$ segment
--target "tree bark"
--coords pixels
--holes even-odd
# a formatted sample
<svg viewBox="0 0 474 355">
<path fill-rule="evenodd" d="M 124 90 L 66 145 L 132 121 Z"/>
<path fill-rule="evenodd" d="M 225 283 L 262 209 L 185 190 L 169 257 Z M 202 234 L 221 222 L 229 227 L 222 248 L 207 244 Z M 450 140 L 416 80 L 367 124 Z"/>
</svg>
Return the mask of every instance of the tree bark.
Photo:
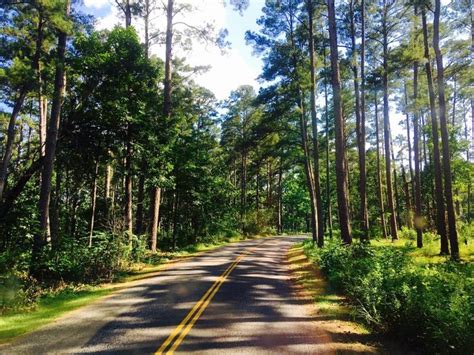
<svg viewBox="0 0 474 355">
<path fill-rule="evenodd" d="M 397 166 L 395 157 L 394 153 L 393 140 L 390 132 L 390 147 L 391 157 L 393 172 L 393 181 L 394 201 L 397 220 L 397 224 L 400 228 L 402 224 L 401 219 L 401 205 L 399 191 L 399 187 L 397 171 Z"/>
<path fill-rule="evenodd" d="M 241 207 L 240 205 L 241 211 L 241 225 L 242 233 L 246 234 L 246 221 L 247 199 L 247 154 L 245 148 L 244 148 L 242 153 L 241 160 L 241 197 Z"/>
<path fill-rule="evenodd" d="M 363 123 L 359 83 L 359 79 L 357 61 L 356 34 L 354 12 L 354 1 L 350 0 L 349 5 L 350 31 L 352 55 L 352 66 L 355 100 L 356 130 L 358 150 L 359 176 L 359 186 L 360 208 L 359 214 L 361 223 L 361 240 L 368 240 L 368 225 L 369 227 L 368 217 L 367 194 L 366 189 L 365 136 L 365 122 Z M 361 53 L 361 75 L 363 72 L 362 65 L 364 62 L 363 56 Z M 363 26 L 365 24 L 364 19 L 362 19 Z M 365 111 L 364 113 L 364 121 L 365 121 Z"/>
<path fill-rule="evenodd" d="M 341 86 L 340 82 L 339 61 L 337 39 L 337 29 L 335 15 L 335 5 L 334 0 L 328 0 L 328 14 L 329 28 L 330 50 L 330 55 L 332 74 L 332 79 L 335 125 L 336 166 L 336 179 L 339 221 L 342 241 L 346 244 L 352 244 L 352 235 L 349 216 L 348 193 L 348 188 L 347 184 L 348 176 L 345 166 L 345 137 L 344 120 L 342 108 Z"/>
<path fill-rule="evenodd" d="M 385 218 L 385 212 L 383 196 L 382 178 L 381 173 L 382 175 L 380 152 L 380 141 L 379 126 L 378 109 L 378 105 L 377 94 L 375 91 L 375 100 L 374 98 L 375 106 L 375 118 L 376 140 L 376 159 L 377 181 L 377 193 L 379 202 L 380 216 L 381 224 L 382 228 L 383 236 L 386 240 L 388 238 L 386 225 Z"/>
<path fill-rule="evenodd" d="M 33 267 L 46 240 L 50 238 L 49 214 L 51 191 L 51 187 L 58 136 L 62 103 L 65 95 L 65 59 L 67 34 L 59 29 L 58 36 L 57 57 L 54 90 L 50 120 L 48 126 L 44 162 L 42 173 L 39 204 L 40 224 L 40 233 L 36 233 L 34 239 L 32 257 Z M 69 18 L 70 5 L 70 1 L 67 0 L 65 6 L 65 16 Z"/>
<path fill-rule="evenodd" d="M 383 38 L 383 101 L 384 132 L 385 161 L 388 203 L 388 206 L 390 214 L 390 233 L 393 241 L 398 239 L 397 229 L 397 217 L 395 207 L 393 188 L 391 168 L 392 169 L 390 142 L 390 121 L 389 114 L 388 81 L 388 36 L 387 19 L 388 13 L 386 0 L 383 0 L 384 13 L 382 26 Z"/>
<path fill-rule="evenodd" d="M 125 169 L 126 173 L 125 178 L 125 224 L 126 231 L 131 235 L 133 234 L 133 193 L 132 170 L 132 162 L 131 164 L 132 156 L 132 139 L 131 126 L 128 122 L 127 129 L 126 154 L 125 161 Z"/>
<path fill-rule="evenodd" d="M 411 215 L 412 208 L 411 201 L 411 197 L 408 179 L 407 178 L 405 168 L 403 164 L 403 160 L 402 159 L 401 165 L 402 175 L 402 179 L 405 198 L 406 216 L 406 224 L 409 229 L 413 228 L 412 213 Z"/>
<path fill-rule="evenodd" d="M 173 14 L 174 0 L 168 0 L 167 11 L 167 25 L 166 32 L 165 67 L 164 90 L 164 96 L 163 111 L 166 119 L 171 115 L 171 107 L 172 81 L 172 57 L 173 35 Z"/>
<path fill-rule="evenodd" d="M 330 159 L 329 136 L 329 118 L 328 99 L 327 80 L 325 77 L 324 82 L 325 116 L 325 120 L 326 128 L 325 126 L 326 142 L 326 188 L 327 210 L 327 227 L 329 231 L 329 236 L 332 240 L 332 231 L 333 227 L 332 222 L 332 207 L 331 200 L 330 177 Z M 324 65 L 326 68 L 326 54 L 324 57 Z"/>
<path fill-rule="evenodd" d="M 152 220 L 150 238 L 151 236 L 150 243 L 152 252 L 156 252 L 157 248 L 157 237 L 159 229 L 159 217 L 161 201 L 161 188 L 156 187 L 152 189 L 151 197 L 152 205 L 151 203 Z"/>
<path fill-rule="evenodd" d="M 423 32 L 424 53 L 425 63 L 425 69 L 427 78 L 430 107 L 431 117 L 431 126 L 433 142 L 433 160 L 435 179 L 435 190 L 436 212 L 436 221 L 437 231 L 440 236 L 441 242 L 441 254 L 449 254 L 449 250 L 445 219 L 445 207 L 443 193 L 443 186 L 441 165 L 439 145 L 438 120 L 437 115 L 434 89 L 432 75 L 431 60 L 429 52 L 428 39 L 428 31 L 426 17 L 426 12 L 425 8 L 422 8 L 421 12 Z"/>
<path fill-rule="evenodd" d="M 281 235 L 283 231 L 282 218 L 282 177 L 283 174 L 281 160 L 280 163 L 278 174 L 278 194 L 277 215 L 277 232 L 280 236 Z"/>
<path fill-rule="evenodd" d="M 441 50 L 439 44 L 439 28 L 441 5 L 440 0 L 435 0 L 435 5 L 433 29 L 433 45 L 437 68 L 437 80 L 439 104 L 439 112 L 442 147 L 443 153 L 442 160 L 443 164 L 444 186 L 446 206 L 448 220 L 449 240 L 451 252 L 452 259 L 459 259 L 459 253 L 458 238 L 456 224 L 456 217 L 454 207 L 452 184 L 451 159 L 449 144 L 449 134 L 447 125 L 444 74 L 443 60 Z"/>
<path fill-rule="evenodd" d="M 143 232 L 144 212 L 145 188 L 145 179 L 144 172 L 146 171 L 146 167 L 142 165 L 142 170 L 140 173 L 138 184 L 137 205 L 136 218 L 135 233 L 140 236 Z"/>
<path fill-rule="evenodd" d="M 167 17 L 165 52 L 165 74 L 164 81 L 163 104 L 163 115 L 166 121 L 170 119 L 172 112 L 171 102 L 172 94 L 172 59 L 173 37 L 173 22 L 174 0 L 168 0 L 166 11 Z M 151 220 L 150 237 L 152 250 L 156 252 L 156 244 L 159 222 L 159 211 L 161 199 L 161 188 L 157 186 L 152 188 L 151 198 L 152 216 Z M 176 248 L 175 231 L 176 227 L 173 230 L 173 247 Z M 173 221 L 177 221 L 175 217 Z"/>
<path fill-rule="evenodd" d="M 177 188 L 174 194 L 173 209 L 173 225 L 172 244 L 173 250 L 176 250 L 177 246 L 177 236 L 178 218 L 178 214 L 179 198 L 178 191 Z"/>
<path fill-rule="evenodd" d="M 309 21 L 309 40 L 310 62 L 310 76 L 311 80 L 310 89 L 311 95 L 310 99 L 311 111 L 312 133 L 313 153 L 313 175 L 314 191 L 316 200 L 317 226 L 317 242 L 319 247 L 323 247 L 324 243 L 323 212 L 321 195 L 320 182 L 319 157 L 318 129 L 317 125 L 316 104 L 316 93 L 315 56 L 314 41 L 313 18 L 314 7 L 313 4 L 313 0 L 309 0 L 307 4 Z"/>
<path fill-rule="evenodd" d="M 51 208 L 52 214 L 50 222 L 51 226 L 51 243 L 53 250 L 57 250 L 60 244 L 60 203 L 62 179 L 62 172 L 60 168 L 58 168 L 56 173 L 54 197 L 51 204 Z"/>
<path fill-rule="evenodd" d="M 92 241 L 94 228 L 95 220 L 96 205 L 97 195 L 97 184 L 99 165 L 99 160 L 97 159 L 96 161 L 94 173 L 94 174 L 91 197 L 91 218 L 90 222 L 89 239 L 89 247 L 92 247 Z"/>
<path fill-rule="evenodd" d="M 46 98 L 43 93 L 43 85 L 42 70 L 41 63 L 38 56 L 38 60 L 36 63 L 36 70 L 38 85 L 38 105 L 39 113 L 38 111 L 39 121 L 39 133 L 40 155 L 43 156 L 45 155 L 45 146 L 47 130 L 47 106 L 48 102 Z M 44 22 L 43 12 L 39 8 L 38 29 L 38 37 L 36 43 L 37 48 L 41 49 L 43 38 L 42 30 Z"/>
<path fill-rule="evenodd" d="M 406 87 L 406 83 L 404 86 L 405 105 L 406 121 L 407 138 L 408 152 L 408 162 L 411 190 L 410 197 L 411 199 L 413 195 L 413 203 L 415 199 L 414 184 L 414 176 L 412 162 L 412 148 L 411 137 L 410 120 L 408 104 L 408 95 Z M 410 213 L 412 212 L 411 210 Z"/>
<path fill-rule="evenodd" d="M 303 155 L 305 172 L 307 187 L 309 192 L 310 198 L 310 209 L 311 207 L 310 223 L 312 235 L 312 239 L 314 243 L 318 243 L 318 215 L 316 197 L 313 178 L 313 171 L 311 167 L 311 163 L 309 149 L 308 145 L 307 124 L 305 116 L 304 104 L 303 99 L 304 95 L 300 90 L 300 130 L 301 144 L 303 151 Z"/>
<path fill-rule="evenodd" d="M 415 62 L 413 68 L 413 88 L 414 92 L 413 96 L 414 104 L 414 118 L 413 123 L 414 137 L 414 158 L 415 172 L 414 183 L 415 205 L 414 223 L 417 234 L 417 248 L 423 248 L 423 231 L 424 223 L 422 215 L 421 187 L 420 168 L 420 159 L 419 155 L 420 151 L 419 144 L 419 127 L 418 106 L 417 102 L 418 94 L 418 62 Z"/>
</svg>

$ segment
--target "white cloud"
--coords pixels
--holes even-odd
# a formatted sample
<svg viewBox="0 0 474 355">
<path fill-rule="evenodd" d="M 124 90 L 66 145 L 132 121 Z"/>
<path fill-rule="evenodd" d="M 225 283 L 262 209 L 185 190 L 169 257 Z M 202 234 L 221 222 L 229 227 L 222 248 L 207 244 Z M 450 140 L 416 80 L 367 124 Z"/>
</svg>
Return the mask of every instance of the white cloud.
<svg viewBox="0 0 474 355">
<path fill-rule="evenodd" d="M 110 4 L 109 0 L 84 0 L 84 4 L 86 7 L 96 9 L 100 9 Z"/>
<path fill-rule="evenodd" d="M 184 51 L 178 47 L 174 50 L 174 56 L 186 58 L 186 62 L 193 66 L 211 66 L 210 70 L 193 78 L 195 82 L 211 90 L 219 100 L 227 98 L 231 91 L 242 85 L 247 84 L 257 86 L 256 78 L 260 69 L 247 62 L 238 49 L 230 49 L 223 55 L 220 50 L 212 45 L 206 45 L 195 40 L 191 51 Z M 193 26 L 199 26 L 205 23 L 212 23 L 217 31 L 227 27 L 227 12 L 221 0 L 187 0 L 186 3 L 191 4 L 195 10 L 191 13 L 179 15 L 174 19 L 176 23 L 184 22 Z M 116 6 L 112 6 L 110 12 L 97 20 L 97 29 L 112 29 L 115 25 L 124 23 Z M 162 14 L 154 19 L 153 27 L 164 30 L 166 25 L 165 18 Z M 152 53 L 164 59 L 164 46 L 156 45 L 151 48 Z M 139 19 L 135 19 L 132 23 L 143 36 L 143 22 Z M 89 2 L 107 2 L 107 0 L 85 0 Z M 185 25 L 179 24 L 175 28 L 181 28 Z"/>
<path fill-rule="evenodd" d="M 105 16 L 97 19 L 97 22 L 96 29 L 101 30 L 107 29 L 111 29 L 116 25 L 123 23 L 125 21 L 120 17 L 120 13 L 116 7 L 112 7 L 111 11 Z"/>
</svg>

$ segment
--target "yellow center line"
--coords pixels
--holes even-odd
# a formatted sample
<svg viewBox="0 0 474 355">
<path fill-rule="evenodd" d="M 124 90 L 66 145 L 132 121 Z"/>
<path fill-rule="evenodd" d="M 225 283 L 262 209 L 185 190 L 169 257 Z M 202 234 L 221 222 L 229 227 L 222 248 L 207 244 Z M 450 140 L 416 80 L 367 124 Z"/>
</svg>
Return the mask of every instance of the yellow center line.
<svg viewBox="0 0 474 355">
<path fill-rule="evenodd" d="M 242 252 L 237 258 L 214 283 L 194 306 L 187 315 L 169 336 L 155 353 L 155 355 L 162 354 L 172 354 L 182 342 L 193 326 L 207 307 L 229 275 L 236 267 L 241 260 L 247 255 L 251 253 L 255 248 Z M 167 352 L 166 349 L 171 345 L 171 347 Z M 174 339 L 178 336 L 178 339 Z"/>
</svg>

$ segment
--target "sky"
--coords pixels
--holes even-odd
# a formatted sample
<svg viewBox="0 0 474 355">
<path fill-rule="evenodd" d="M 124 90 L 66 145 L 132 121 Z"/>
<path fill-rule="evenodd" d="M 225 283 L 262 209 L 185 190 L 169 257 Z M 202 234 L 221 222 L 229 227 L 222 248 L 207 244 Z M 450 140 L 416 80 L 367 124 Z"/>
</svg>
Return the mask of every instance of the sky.
<svg viewBox="0 0 474 355">
<path fill-rule="evenodd" d="M 211 45 L 206 46 L 195 41 L 192 50 L 185 51 L 177 47 L 173 55 L 180 57 L 185 57 L 188 64 L 195 66 L 203 66 L 210 65 L 210 69 L 205 73 L 195 75 L 194 79 L 196 83 L 211 90 L 218 100 L 227 99 L 231 91 L 242 85 L 252 85 L 258 92 L 259 85 L 257 78 L 262 68 L 262 62 L 260 58 L 253 55 L 251 46 L 245 44 L 245 32 L 249 30 L 258 31 L 257 19 L 262 15 L 261 9 L 264 5 L 265 0 L 252 0 L 249 7 L 244 11 L 242 15 L 232 9 L 230 5 L 224 6 L 223 0 L 182 0 L 193 5 L 195 9 L 194 13 L 186 15 L 186 22 L 195 25 L 200 25 L 207 22 L 212 22 L 217 29 L 228 29 L 228 39 L 231 43 L 231 47 L 224 54 L 217 48 Z M 83 11 L 93 15 L 97 18 L 96 28 L 101 29 L 110 29 L 117 25 L 123 25 L 124 20 L 121 18 L 114 0 L 84 0 Z M 391 106 L 392 137 L 404 132 L 399 124 L 405 117 Z M 165 46 L 155 45 L 151 48 L 151 53 L 164 59 Z M 166 26 L 165 19 L 162 15 L 153 20 L 154 27 L 164 30 Z M 132 23 L 143 35 L 143 21 L 138 18 L 133 18 Z M 178 18 L 176 22 L 182 20 Z"/>
<path fill-rule="evenodd" d="M 195 66 L 204 65 L 212 66 L 207 72 L 194 77 L 195 82 L 209 89 L 221 100 L 227 98 L 231 91 L 242 85 L 251 85 L 258 89 L 257 78 L 261 70 L 261 59 L 252 55 L 252 48 L 246 45 L 244 36 L 247 30 L 257 30 L 256 20 L 261 14 L 261 9 L 264 4 L 264 0 L 252 0 L 248 9 L 241 15 L 232 9 L 230 5 L 224 6 L 222 0 L 186 0 L 196 8 L 192 15 L 187 15 L 186 20 L 189 24 L 197 25 L 212 22 L 216 29 L 228 29 L 228 40 L 232 46 L 223 54 L 221 50 L 212 45 L 205 45 L 194 41 L 192 51 L 185 51 L 176 47 L 175 55 L 179 57 L 185 57 L 188 64 Z M 123 25 L 124 20 L 120 18 L 117 8 L 113 0 L 84 0 L 83 12 L 93 15 L 97 18 L 96 28 L 101 29 L 112 29 L 116 24 Z M 165 16 L 158 16 L 154 21 L 154 27 L 165 30 Z M 164 46 L 155 45 L 151 49 L 151 53 L 164 58 Z M 132 24 L 141 32 L 143 24 L 141 19 L 132 19 Z M 180 18 L 175 20 L 180 23 Z"/>
</svg>

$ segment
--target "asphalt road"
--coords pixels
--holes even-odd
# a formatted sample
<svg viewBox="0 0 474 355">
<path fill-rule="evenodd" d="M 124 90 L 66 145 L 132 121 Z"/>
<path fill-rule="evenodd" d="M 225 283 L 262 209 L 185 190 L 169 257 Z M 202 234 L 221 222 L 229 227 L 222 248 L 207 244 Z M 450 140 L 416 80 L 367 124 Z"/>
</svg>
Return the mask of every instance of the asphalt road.
<svg viewBox="0 0 474 355">
<path fill-rule="evenodd" d="M 330 353 L 328 336 L 311 316 L 307 302 L 297 296 L 293 288 L 286 258 L 288 248 L 302 237 L 277 237 L 236 243 L 174 264 L 161 272 L 155 277 L 135 282 L 133 286 L 65 315 L 56 321 L 34 332 L 21 337 L 11 344 L 0 348 L 1 354 L 84 353 L 213 353 L 217 354 L 298 353 Z"/>
</svg>

